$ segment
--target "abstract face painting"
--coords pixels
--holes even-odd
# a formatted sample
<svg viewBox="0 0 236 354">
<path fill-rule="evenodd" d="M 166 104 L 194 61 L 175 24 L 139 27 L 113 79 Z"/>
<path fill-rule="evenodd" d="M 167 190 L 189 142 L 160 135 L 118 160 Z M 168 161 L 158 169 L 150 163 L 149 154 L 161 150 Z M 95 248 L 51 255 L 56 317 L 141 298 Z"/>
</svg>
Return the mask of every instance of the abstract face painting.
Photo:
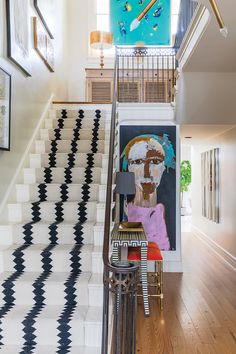
<svg viewBox="0 0 236 354">
<path fill-rule="evenodd" d="M 154 242 L 163 250 L 168 250 L 172 249 L 166 224 L 166 211 L 165 204 L 158 201 L 158 192 L 162 185 L 163 174 L 168 174 L 170 170 L 175 170 L 175 154 L 173 146 L 167 134 L 160 135 L 150 134 L 143 134 L 135 137 L 128 142 L 123 151 L 121 156 L 122 162 L 122 171 L 134 172 L 135 176 L 136 191 L 133 200 L 128 203 L 128 220 L 142 222 L 149 241 Z M 175 213 L 175 208 L 172 212 Z"/>
</svg>

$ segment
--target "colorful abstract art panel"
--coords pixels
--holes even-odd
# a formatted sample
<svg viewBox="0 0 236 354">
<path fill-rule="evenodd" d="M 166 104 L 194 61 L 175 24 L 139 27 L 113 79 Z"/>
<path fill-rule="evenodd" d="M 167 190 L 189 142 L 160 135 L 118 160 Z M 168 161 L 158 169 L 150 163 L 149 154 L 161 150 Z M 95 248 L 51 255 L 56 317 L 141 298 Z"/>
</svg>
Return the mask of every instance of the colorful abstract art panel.
<svg viewBox="0 0 236 354">
<path fill-rule="evenodd" d="M 136 188 L 134 196 L 129 196 L 126 213 L 130 222 L 142 222 L 148 241 L 157 243 L 161 250 L 167 251 L 176 249 L 176 127 L 172 126 L 122 126 L 120 130 L 121 163 L 120 167 L 121 171 L 125 171 L 134 172 Z"/>
<path fill-rule="evenodd" d="M 170 45 L 170 0 L 131 0 L 127 1 L 121 0 L 110 0 L 110 14 L 111 32 L 113 33 L 115 45 L 140 45 L 138 44 L 161 46 Z"/>
</svg>

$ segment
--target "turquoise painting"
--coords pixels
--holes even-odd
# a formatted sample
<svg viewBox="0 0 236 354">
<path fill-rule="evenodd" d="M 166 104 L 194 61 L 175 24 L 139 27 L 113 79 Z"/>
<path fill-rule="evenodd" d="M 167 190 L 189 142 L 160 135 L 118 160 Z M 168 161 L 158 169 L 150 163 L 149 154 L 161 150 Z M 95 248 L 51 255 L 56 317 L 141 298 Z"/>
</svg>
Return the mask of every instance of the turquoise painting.
<svg viewBox="0 0 236 354">
<path fill-rule="evenodd" d="M 141 42 L 147 45 L 165 46 L 170 44 L 170 0 L 131 0 L 127 1 L 123 0 L 110 0 L 110 16 L 111 32 L 113 33 L 115 45 L 136 45 Z"/>
</svg>

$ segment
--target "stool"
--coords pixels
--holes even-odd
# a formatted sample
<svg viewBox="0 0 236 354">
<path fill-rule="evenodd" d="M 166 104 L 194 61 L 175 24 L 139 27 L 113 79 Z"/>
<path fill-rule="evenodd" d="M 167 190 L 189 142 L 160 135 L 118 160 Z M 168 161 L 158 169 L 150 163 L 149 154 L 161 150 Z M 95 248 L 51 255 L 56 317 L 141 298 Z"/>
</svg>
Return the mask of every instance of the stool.
<svg viewBox="0 0 236 354">
<path fill-rule="evenodd" d="M 160 250 L 156 243 L 152 242 L 148 242 L 147 261 L 154 261 L 154 279 L 153 283 L 148 282 L 148 286 L 153 286 L 157 288 L 156 294 L 150 295 L 148 296 L 152 297 L 156 297 L 160 298 L 160 309 L 163 310 L 163 258 Z M 141 260 L 141 252 L 140 247 L 129 247 L 128 250 L 128 260 L 132 261 L 133 262 L 140 262 Z"/>
</svg>

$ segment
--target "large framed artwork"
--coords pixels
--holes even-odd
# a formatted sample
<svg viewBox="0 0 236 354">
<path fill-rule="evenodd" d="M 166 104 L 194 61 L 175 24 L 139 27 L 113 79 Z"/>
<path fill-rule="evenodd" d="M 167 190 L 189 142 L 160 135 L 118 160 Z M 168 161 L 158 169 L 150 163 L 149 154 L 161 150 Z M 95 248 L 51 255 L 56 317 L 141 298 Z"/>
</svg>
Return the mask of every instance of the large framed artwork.
<svg viewBox="0 0 236 354">
<path fill-rule="evenodd" d="M 215 221 L 213 222 L 220 223 L 220 203 L 219 180 L 219 147 L 211 150 L 201 153 L 202 177 L 202 215 L 210 220 Z"/>
<path fill-rule="evenodd" d="M 170 12 L 170 0 L 132 0 L 126 1 L 110 0 L 110 29 L 113 34 L 115 45 L 140 45 L 141 43 L 145 45 L 166 46 L 170 45 L 171 29 Z"/>
<path fill-rule="evenodd" d="M 37 19 L 38 18 L 34 17 L 33 20 L 34 41 L 34 47 L 37 52 L 47 67 L 51 72 L 54 72 L 54 50 L 53 39 L 50 38 L 49 35 L 43 26 Z"/>
<path fill-rule="evenodd" d="M 11 106 L 11 76 L 6 71 L 1 68 L 0 69 L 0 149 L 5 150 L 10 150 L 10 126 Z"/>
<path fill-rule="evenodd" d="M 53 38 L 54 36 L 54 26 L 55 0 L 34 0 L 34 5 L 41 20 L 49 34 L 50 38 Z"/>
<path fill-rule="evenodd" d="M 7 24 L 7 52 L 8 56 L 16 65 L 20 67 L 23 72 L 28 76 L 31 76 L 30 50 L 29 37 L 30 32 L 29 27 L 29 0 L 6 0 Z"/>
<path fill-rule="evenodd" d="M 161 249 L 167 251 L 176 250 L 176 126 L 120 126 L 120 167 L 121 171 L 125 171 L 134 172 L 135 176 L 136 191 L 134 196 L 129 196 L 126 214 L 129 221 L 142 222 L 148 240 L 157 243 Z M 121 210 L 121 215 L 123 214 L 123 210 Z"/>
</svg>

